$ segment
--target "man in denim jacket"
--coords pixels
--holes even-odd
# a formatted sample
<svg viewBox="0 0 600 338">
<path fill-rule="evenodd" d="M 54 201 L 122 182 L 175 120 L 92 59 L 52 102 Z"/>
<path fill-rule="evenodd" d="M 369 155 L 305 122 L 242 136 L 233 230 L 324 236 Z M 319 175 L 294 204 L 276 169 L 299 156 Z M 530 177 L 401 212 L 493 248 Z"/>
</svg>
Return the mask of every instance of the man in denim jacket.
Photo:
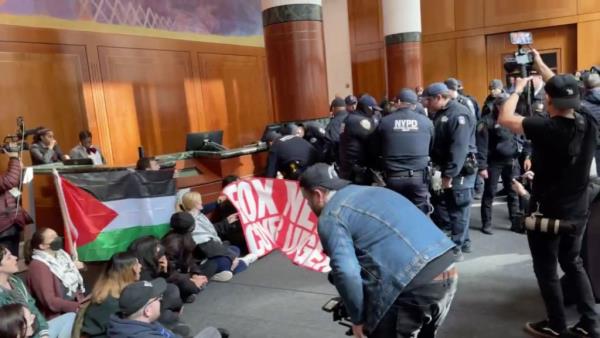
<svg viewBox="0 0 600 338">
<path fill-rule="evenodd" d="M 388 189 L 377 187 L 352 185 L 348 181 L 340 179 L 333 168 L 323 163 L 318 163 L 307 169 L 300 179 L 303 194 L 314 212 L 319 215 L 318 232 L 326 253 L 330 256 L 333 281 L 342 298 L 353 324 L 354 337 L 363 337 L 366 331 L 369 338 L 386 337 L 434 337 L 437 329 L 447 315 L 456 289 L 457 273 L 454 264 L 453 243 L 418 209 L 409 201 L 399 194 Z"/>
</svg>

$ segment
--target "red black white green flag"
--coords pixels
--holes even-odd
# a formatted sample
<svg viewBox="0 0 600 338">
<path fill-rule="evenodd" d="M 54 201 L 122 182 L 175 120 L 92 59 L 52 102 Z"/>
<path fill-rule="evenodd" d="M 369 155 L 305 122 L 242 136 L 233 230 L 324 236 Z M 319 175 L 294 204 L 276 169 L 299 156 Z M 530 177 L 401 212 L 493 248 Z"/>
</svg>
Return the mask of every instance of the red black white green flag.
<svg viewBox="0 0 600 338">
<path fill-rule="evenodd" d="M 160 238 L 168 232 L 170 215 L 174 212 L 176 197 L 176 188 L 172 171 L 143 171 L 118 170 L 85 173 L 54 175 L 65 226 L 66 248 L 71 254 L 76 254 L 81 261 L 97 261 L 108 260 L 113 254 L 126 250 L 130 243 L 140 236 L 153 235 Z"/>
</svg>

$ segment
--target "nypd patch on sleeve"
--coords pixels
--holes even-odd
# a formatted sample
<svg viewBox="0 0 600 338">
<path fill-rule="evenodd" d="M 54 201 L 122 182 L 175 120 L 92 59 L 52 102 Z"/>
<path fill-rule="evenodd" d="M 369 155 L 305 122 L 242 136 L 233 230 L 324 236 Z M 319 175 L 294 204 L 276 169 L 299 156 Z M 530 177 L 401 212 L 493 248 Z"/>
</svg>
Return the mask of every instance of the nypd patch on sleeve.
<svg viewBox="0 0 600 338">
<path fill-rule="evenodd" d="M 459 116 L 458 118 L 458 122 L 460 125 L 464 125 L 466 124 L 466 120 L 464 116 Z"/>
<path fill-rule="evenodd" d="M 367 130 L 370 130 L 371 128 L 371 122 L 367 119 L 362 119 L 360 122 L 361 127 L 362 127 Z"/>
</svg>

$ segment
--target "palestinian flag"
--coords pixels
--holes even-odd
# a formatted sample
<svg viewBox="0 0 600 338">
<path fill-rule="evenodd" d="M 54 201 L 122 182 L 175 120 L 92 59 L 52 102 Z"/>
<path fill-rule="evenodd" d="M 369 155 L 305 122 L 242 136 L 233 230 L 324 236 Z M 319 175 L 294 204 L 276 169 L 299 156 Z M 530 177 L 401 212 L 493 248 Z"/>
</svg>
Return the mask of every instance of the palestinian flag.
<svg viewBox="0 0 600 338">
<path fill-rule="evenodd" d="M 77 254 L 80 261 L 101 261 L 110 259 L 113 254 L 126 250 L 130 243 L 139 237 L 147 235 L 153 235 L 160 238 L 168 232 L 170 218 L 175 209 L 176 189 L 172 171 L 146 171 L 114 170 L 60 175 L 55 172 L 55 181 L 65 225 L 66 249 L 73 254 Z"/>
</svg>

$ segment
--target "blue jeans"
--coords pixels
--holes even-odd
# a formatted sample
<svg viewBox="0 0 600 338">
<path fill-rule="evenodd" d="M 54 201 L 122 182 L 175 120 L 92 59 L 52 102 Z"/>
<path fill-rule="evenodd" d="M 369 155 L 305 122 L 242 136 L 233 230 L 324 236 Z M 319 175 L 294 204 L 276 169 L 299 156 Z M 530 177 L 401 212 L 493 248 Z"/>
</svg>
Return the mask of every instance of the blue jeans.
<svg viewBox="0 0 600 338">
<path fill-rule="evenodd" d="M 66 313 L 54 318 L 54 319 L 48 321 L 48 325 L 49 335 L 50 338 L 71 338 L 72 329 L 75 319 L 76 315 L 73 311 L 69 313 Z"/>
<path fill-rule="evenodd" d="M 231 269 L 233 262 L 230 257 L 222 256 L 216 256 L 209 259 L 217 263 L 217 273 L 224 271 L 231 271 L 235 274 L 245 271 L 247 268 L 247 264 L 240 260 L 238 265 L 233 271 Z M 235 246 L 229 246 L 228 248 L 231 253 L 237 257 L 239 257 L 240 253 L 240 249 Z"/>
</svg>

